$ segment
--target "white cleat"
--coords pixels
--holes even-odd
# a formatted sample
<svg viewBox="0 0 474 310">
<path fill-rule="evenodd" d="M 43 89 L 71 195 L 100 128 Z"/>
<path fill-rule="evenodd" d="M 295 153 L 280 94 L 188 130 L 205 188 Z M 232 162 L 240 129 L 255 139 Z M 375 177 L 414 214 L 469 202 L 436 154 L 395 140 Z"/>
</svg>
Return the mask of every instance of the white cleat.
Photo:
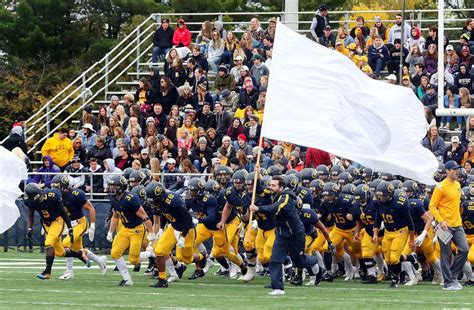
<svg viewBox="0 0 474 310">
<path fill-rule="evenodd" d="M 99 263 L 99 267 L 103 276 L 104 275 L 107 273 L 107 257 L 105 256 L 101 256 L 102 261 L 103 262 Z"/>
<path fill-rule="evenodd" d="M 309 282 L 304 285 L 310 286 L 314 286 L 316 281 L 316 276 L 310 276 L 310 278 Z"/>
<path fill-rule="evenodd" d="M 268 295 L 275 296 L 281 295 L 285 295 L 285 291 L 283 290 L 278 289 L 274 289 L 274 290 L 271 291 L 273 292 L 268 293 Z"/>
<path fill-rule="evenodd" d="M 237 277 L 237 266 L 235 264 L 231 263 L 229 270 L 229 275 L 230 279 L 236 279 Z"/>
<path fill-rule="evenodd" d="M 347 273 L 345 279 L 344 277 L 344 281 L 349 281 L 353 279 L 355 275 L 358 271 L 357 268 L 353 267 L 352 266 L 352 270 L 351 270 Z"/>
<path fill-rule="evenodd" d="M 442 277 L 440 274 L 434 274 L 433 278 L 431 283 L 434 285 L 437 285 L 441 283 Z"/>
<path fill-rule="evenodd" d="M 167 280 L 168 282 L 169 283 L 176 282 L 180 279 L 179 278 L 178 276 L 170 276 L 170 278 L 169 276 Z"/>
<path fill-rule="evenodd" d="M 69 280 L 74 278 L 74 272 L 72 271 L 67 271 L 67 270 L 58 278 L 61 280 Z"/>
<path fill-rule="evenodd" d="M 123 280 L 117 285 L 120 286 L 133 286 L 133 281 L 131 280 Z"/>
<path fill-rule="evenodd" d="M 255 267 L 250 267 L 245 275 L 239 277 L 238 280 L 240 280 L 244 282 L 248 282 L 252 281 L 255 277 Z"/>
<path fill-rule="evenodd" d="M 204 273 L 208 274 L 207 273 L 210 269 L 211 268 L 213 267 L 214 263 L 209 257 L 208 257 L 206 261 L 206 264 L 204 268 L 203 269 Z"/>
<path fill-rule="evenodd" d="M 417 284 L 418 282 L 416 277 L 409 280 L 409 281 L 405 283 L 405 286 L 413 286 Z"/>
</svg>

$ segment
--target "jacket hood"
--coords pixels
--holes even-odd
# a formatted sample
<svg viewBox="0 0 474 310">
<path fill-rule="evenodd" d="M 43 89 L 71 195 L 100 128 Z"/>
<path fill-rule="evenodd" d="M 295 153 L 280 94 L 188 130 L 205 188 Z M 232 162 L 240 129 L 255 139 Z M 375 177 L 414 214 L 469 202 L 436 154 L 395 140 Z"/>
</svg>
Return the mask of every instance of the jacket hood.
<svg viewBox="0 0 474 310">
<path fill-rule="evenodd" d="M 45 155 L 47 156 L 44 156 L 42 161 L 44 161 L 44 159 L 48 160 L 48 161 L 50 165 L 50 169 L 52 168 L 54 164 L 51 157 L 49 155 Z"/>
<path fill-rule="evenodd" d="M 23 136 L 23 128 L 20 126 L 16 126 L 12 128 L 10 132 L 11 135 L 16 135 Z"/>
<path fill-rule="evenodd" d="M 416 29 L 416 34 L 415 36 L 411 35 L 411 37 L 415 39 L 419 39 L 421 35 L 421 32 L 419 28 L 417 27 L 413 27 L 411 31 L 414 29 L 415 31 Z"/>
<path fill-rule="evenodd" d="M 182 22 L 184 25 L 185 30 L 186 28 L 186 21 L 185 23 L 184 19 L 180 18 L 177 20 L 177 23 Z"/>
<path fill-rule="evenodd" d="M 113 171 L 115 168 L 115 163 L 113 159 L 110 158 L 106 159 L 103 161 L 107 163 L 109 168 L 108 171 Z"/>
<path fill-rule="evenodd" d="M 295 193 L 289 188 L 285 187 L 283 191 L 282 191 L 280 195 L 287 194 L 293 199 L 296 199 L 297 197 Z"/>
<path fill-rule="evenodd" d="M 223 29 L 223 24 L 222 22 L 218 20 L 219 21 L 217 21 L 214 23 L 217 30 L 220 31 Z"/>
</svg>

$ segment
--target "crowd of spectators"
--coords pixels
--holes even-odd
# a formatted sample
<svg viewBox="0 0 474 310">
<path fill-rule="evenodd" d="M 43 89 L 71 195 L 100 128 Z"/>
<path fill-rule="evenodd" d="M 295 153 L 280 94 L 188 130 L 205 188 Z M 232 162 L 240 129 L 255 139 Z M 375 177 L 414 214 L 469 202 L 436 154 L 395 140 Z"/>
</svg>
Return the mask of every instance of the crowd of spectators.
<svg viewBox="0 0 474 310">
<path fill-rule="evenodd" d="M 213 173 L 217 165 L 228 165 L 234 170 L 245 169 L 251 172 L 255 166 L 266 97 L 268 78 L 271 72 L 272 53 L 276 24 L 276 18 L 269 18 L 265 30 L 257 18 L 252 18 L 242 35 L 225 29 L 221 22 L 204 21 L 199 35 L 193 38 L 183 19 L 178 19 L 175 28 L 168 19 L 163 19 L 153 38 L 152 63 L 150 78 L 141 78 L 135 92 L 120 97 L 112 96 L 109 104 L 98 107 L 99 114 L 95 115 L 91 106 L 84 106 L 79 128 L 61 129 L 45 142 L 42 148 L 43 164 L 38 171 L 43 172 L 65 171 L 74 187 L 95 192 L 106 192 L 108 176 L 83 177 L 80 172 L 102 172 L 119 173 L 126 169 L 149 169 L 155 174 L 162 172 L 179 173 Z M 377 16 L 373 25 L 367 24 L 362 16 L 358 17 L 356 26 L 349 30 L 342 26 L 337 29 L 331 28 L 329 8 L 321 4 L 311 24 L 310 36 L 314 41 L 349 57 L 361 70 L 374 79 L 381 79 L 383 73 L 392 84 L 402 80 L 402 86 L 410 88 L 425 106 L 427 119 L 432 125 L 422 143 L 438 157 L 441 162 L 453 159 L 459 163 L 473 166 L 474 117 L 455 117 L 455 127 L 452 117 L 434 118 L 434 111 L 437 107 L 437 53 L 445 53 L 445 69 L 444 78 L 446 82 L 445 107 L 458 108 L 470 108 L 473 83 L 474 20 L 469 19 L 457 38 L 444 37 L 444 46 L 438 47 L 437 28 L 431 25 L 426 35 L 416 25 L 402 24 L 401 15 L 397 14 L 394 25 L 387 25 Z M 315 167 L 320 164 L 333 165 L 337 158 L 321 150 L 303 148 L 291 143 L 264 139 L 260 167 L 278 166 L 284 171 L 291 169 L 299 171 L 305 167 Z M 161 180 L 168 189 L 179 190 L 186 187 L 188 178 L 181 176 L 171 176 Z M 452 127 L 462 130 L 462 135 L 453 137 L 450 146 L 446 146 L 438 131 Z M 14 127 L 8 141 L 14 147 L 27 148 L 22 143 L 21 122 Z M 46 173 L 32 177 L 32 181 L 48 186 L 52 176 Z M 399 75 L 400 55 L 402 55 L 403 75 Z M 159 62 L 164 62 L 163 73 L 157 66 Z M 404 30 L 403 45 L 401 38 L 402 26 Z"/>
</svg>

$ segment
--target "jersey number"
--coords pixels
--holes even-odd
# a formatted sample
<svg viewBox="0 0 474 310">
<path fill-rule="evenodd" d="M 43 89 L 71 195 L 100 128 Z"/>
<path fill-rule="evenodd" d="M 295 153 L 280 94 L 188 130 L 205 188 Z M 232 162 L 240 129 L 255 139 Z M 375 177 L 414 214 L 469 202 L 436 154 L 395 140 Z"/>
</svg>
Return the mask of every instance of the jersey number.
<svg viewBox="0 0 474 310">
<path fill-rule="evenodd" d="M 49 218 L 50 216 L 49 212 L 46 210 L 41 210 L 41 213 L 44 218 Z M 53 194 L 54 196 L 54 193 Z"/>
<path fill-rule="evenodd" d="M 128 220 L 124 213 L 125 212 L 119 211 L 118 212 L 120 217 L 123 223 L 128 223 Z"/>
<path fill-rule="evenodd" d="M 333 213 L 334 218 L 335 220 L 338 224 L 342 224 L 346 223 L 346 220 L 342 213 Z"/>
<path fill-rule="evenodd" d="M 392 215 L 388 214 L 382 214 L 382 217 L 384 222 L 389 224 L 393 224 L 394 223 Z"/>
<path fill-rule="evenodd" d="M 176 219 L 172 216 L 169 214 L 165 214 L 163 215 L 169 222 L 173 223 L 176 222 Z"/>
</svg>

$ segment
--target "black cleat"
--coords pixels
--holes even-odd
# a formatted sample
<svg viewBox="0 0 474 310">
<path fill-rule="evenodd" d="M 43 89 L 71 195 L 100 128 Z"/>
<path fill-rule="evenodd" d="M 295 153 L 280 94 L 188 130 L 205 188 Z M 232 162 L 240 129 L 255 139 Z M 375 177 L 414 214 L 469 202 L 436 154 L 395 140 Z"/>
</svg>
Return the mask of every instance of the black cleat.
<svg viewBox="0 0 474 310">
<path fill-rule="evenodd" d="M 399 286 L 399 281 L 396 279 L 392 279 L 389 287 L 392 288 L 398 288 Z"/>
<path fill-rule="evenodd" d="M 119 286 L 132 286 L 133 284 L 134 283 L 130 280 L 121 280 L 118 285 Z"/>
<path fill-rule="evenodd" d="M 168 286 L 168 281 L 165 279 L 159 278 L 156 284 L 152 285 L 150 285 L 150 287 L 161 288 L 167 288 Z"/>
<path fill-rule="evenodd" d="M 474 286 L 474 281 L 470 280 L 469 280 L 462 285 L 464 286 Z"/>
<path fill-rule="evenodd" d="M 151 275 L 155 269 L 155 258 L 150 257 L 149 259 L 149 263 L 145 272 L 145 275 Z"/>
<path fill-rule="evenodd" d="M 294 269 L 291 267 L 287 268 L 285 268 L 284 271 L 285 279 L 288 281 L 290 281 L 292 278 L 294 274 Z"/>
<path fill-rule="evenodd" d="M 188 276 L 188 280 L 193 280 L 197 279 L 201 277 L 204 277 L 205 274 L 203 270 L 195 270 L 193 274 L 189 277 Z"/>
<path fill-rule="evenodd" d="M 133 271 L 134 272 L 139 272 L 141 268 L 141 264 L 138 264 L 134 266 Z"/>
<path fill-rule="evenodd" d="M 246 265 L 245 264 L 244 262 L 240 267 L 241 273 L 243 277 L 246 273 L 247 273 L 248 269 Z"/>
<path fill-rule="evenodd" d="M 117 266 L 116 265 L 113 271 L 119 271 Z"/>
<path fill-rule="evenodd" d="M 321 281 L 322 281 L 323 276 L 323 272 L 321 268 L 320 268 L 317 274 L 316 275 L 315 282 L 315 286 L 319 286 Z"/>
<path fill-rule="evenodd" d="M 188 267 L 184 264 L 181 264 L 180 267 L 176 268 L 175 269 L 177 273 L 179 278 L 182 278 L 183 273 L 184 273 L 187 268 Z"/>
<path fill-rule="evenodd" d="M 376 284 L 377 282 L 377 278 L 373 275 L 368 275 L 368 277 L 367 275 L 363 281 L 362 279 L 362 283 L 365 284 Z"/>
<path fill-rule="evenodd" d="M 158 279 L 159 277 L 159 273 L 157 269 L 155 268 L 152 272 L 151 274 L 150 272 L 150 278 L 153 279 Z"/>
<path fill-rule="evenodd" d="M 345 270 L 343 269 L 338 269 L 334 274 L 333 278 L 334 276 L 334 278 L 343 277 L 345 276 Z"/>
<path fill-rule="evenodd" d="M 326 272 L 322 277 L 322 281 L 329 282 L 333 282 L 334 278 L 329 272 Z"/>
<path fill-rule="evenodd" d="M 302 276 L 297 274 L 290 280 L 290 282 L 291 284 L 297 286 L 301 286 L 303 282 Z"/>
<path fill-rule="evenodd" d="M 265 270 L 261 270 L 263 271 L 256 272 L 257 277 L 258 276 L 263 276 L 261 277 L 265 276 Z"/>
</svg>

